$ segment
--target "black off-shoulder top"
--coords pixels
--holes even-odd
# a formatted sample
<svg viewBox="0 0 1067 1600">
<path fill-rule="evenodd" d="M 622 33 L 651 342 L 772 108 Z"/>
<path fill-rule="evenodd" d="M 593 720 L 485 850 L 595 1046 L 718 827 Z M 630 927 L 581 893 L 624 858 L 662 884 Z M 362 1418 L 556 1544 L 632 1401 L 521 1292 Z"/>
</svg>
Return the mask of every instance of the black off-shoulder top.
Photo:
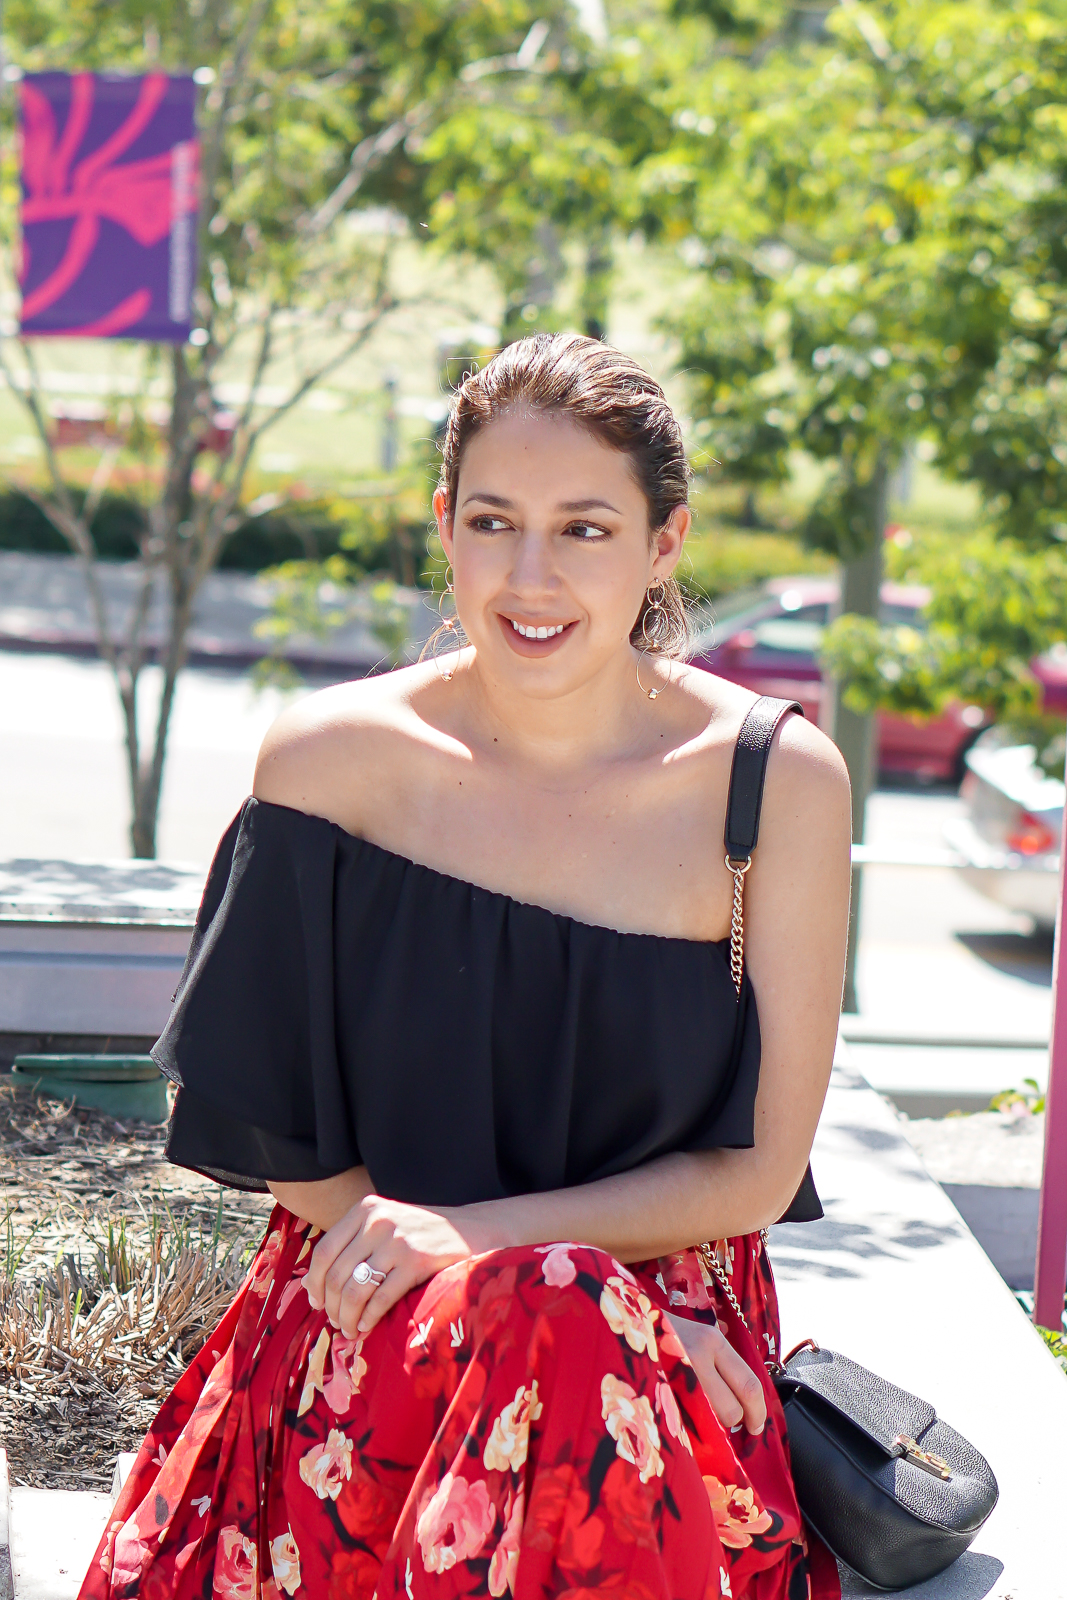
<svg viewBox="0 0 1067 1600">
<path fill-rule="evenodd" d="M 666 1152 L 751 1147 L 761 1039 L 755 999 L 746 977 L 738 999 L 730 975 L 729 944 L 614 931 L 518 901 L 412 862 L 315 816 L 250 798 L 222 839 L 211 869 L 172 1015 L 151 1054 L 179 1089 L 166 1150 L 170 1160 L 242 1189 L 264 1190 L 267 1181 L 315 1181 L 364 1163 L 378 1192 L 417 1204 L 459 1204 L 569 1186 L 623 1172 Z M 821 1214 L 809 1179 L 790 1212 L 797 1220 Z"/>
</svg>

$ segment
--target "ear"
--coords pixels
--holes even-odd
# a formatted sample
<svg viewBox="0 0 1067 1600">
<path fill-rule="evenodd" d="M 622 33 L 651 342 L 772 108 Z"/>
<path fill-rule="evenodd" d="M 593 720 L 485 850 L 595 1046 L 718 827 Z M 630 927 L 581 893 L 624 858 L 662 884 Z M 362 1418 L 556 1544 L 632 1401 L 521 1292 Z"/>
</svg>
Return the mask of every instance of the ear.
<svg viewBox="0 0 1067 1600">
<path fill-rule="evenodd" d="M 666 579 L 674 570 L 681 556 L 685 540 L 691 527 L 692 516 L 688 506 L 678 505 L 673 510 L 664 525 L 655 534 L 652 549 L 653 557 L 650 579 Z"/>
<path fill-rule="evenodd" d="M 437 526 L 438 534 L 447 559 L 450 564 L 453 558 L 453 521 L 448 504 L 447 494 L 444 488 L 438 487 L 432 496 L 432 507 Z"/>
</svg>

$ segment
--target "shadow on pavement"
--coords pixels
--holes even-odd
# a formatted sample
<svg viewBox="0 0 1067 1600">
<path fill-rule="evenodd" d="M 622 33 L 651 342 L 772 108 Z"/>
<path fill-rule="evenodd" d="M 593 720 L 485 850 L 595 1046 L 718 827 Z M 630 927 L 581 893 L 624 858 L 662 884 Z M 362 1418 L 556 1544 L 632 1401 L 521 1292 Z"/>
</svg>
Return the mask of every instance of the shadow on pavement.
<svg viewBox="0 0 1067 1600">
<path fill-rule="evenodd" d="M 941 1574 L 926 1582 L 901 1592 L 906 1596 L 911 1596 L 918 1600 L 926 1596 L 940 1600 L 983 1600 L 994 1587 L 1004 1570 L 1003 1563 L 994 1556 L 968 1550 Z M 841 1568 L 842 1600 L 880 1594 L 884 1592 L 873 1588 L 847 1569 Z"/>
<path fill-rule="evenodd" d="M 816 1273 L 824 1278 L 856 1278 L 870 1275 L 858 1264 L 875 1260 L 902 1260 L 906 1252 L 939 1247 L 959 1237 L 961 1229 L 953 1223 L 935 1227 L 918 1218 L 908 1219 L 891 1231 L 883 1231 L 864 1223 L 839 1222 L 828 1216 L 817 1222 L 779 1225 L 772 1230 L 770 1242 L 771 1257 L 776 1275 L 786 1277 Z M 857 1267 L 849 1266 L 847 1257 L 856 1259 Z M 832 1254 L 838 1259 L 825 1259 Z"/>
</svg>

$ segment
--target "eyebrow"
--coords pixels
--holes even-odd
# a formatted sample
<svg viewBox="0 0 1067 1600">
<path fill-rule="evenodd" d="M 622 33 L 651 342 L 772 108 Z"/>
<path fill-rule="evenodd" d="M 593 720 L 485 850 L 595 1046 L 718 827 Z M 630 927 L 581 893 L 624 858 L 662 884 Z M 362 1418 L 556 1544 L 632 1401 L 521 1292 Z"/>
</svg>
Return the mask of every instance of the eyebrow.
<svg viewBox="0 0 1067 1600">
<path fill-rule="evenodd" d="M 605 509 L 622 516 L 621 511 L 611 503 L 603 499 L 591 498 L 582 500 L 560 503 L 556 509 L 567 513 L 581 513 L 599 509 Z M 506 497 L 487 492 L 475 491 L 464 498 L 463 506 L 475 500 L 502 509 L 512 509 L 515 503 Z"/>
</svg>

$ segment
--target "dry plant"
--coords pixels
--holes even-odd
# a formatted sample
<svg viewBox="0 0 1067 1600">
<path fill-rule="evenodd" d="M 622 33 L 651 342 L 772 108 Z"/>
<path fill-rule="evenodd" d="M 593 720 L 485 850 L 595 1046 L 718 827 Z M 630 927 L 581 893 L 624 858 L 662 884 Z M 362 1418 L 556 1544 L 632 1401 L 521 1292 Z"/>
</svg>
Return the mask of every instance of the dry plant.
<svg viewBox="0 0 1067 1600">
<path fill-rule="evenodd" d="M 221 1191 L 204 1179 L 168 1166 L 163 1159 L 164 1130 L 144 1125 L 121 1125 L 103 1114 L 20 1093 L 5 1085 L 0 1091 L 0 1286 L 0 1436 L 8 1451 L 14 1481 L 42 1487 L 108 1487 L 118 1451 L 136 1448 L 163 1398 L 219 1320 L 240 1284 L 265 1225 L 270 1199 Z"/>
</svg>

